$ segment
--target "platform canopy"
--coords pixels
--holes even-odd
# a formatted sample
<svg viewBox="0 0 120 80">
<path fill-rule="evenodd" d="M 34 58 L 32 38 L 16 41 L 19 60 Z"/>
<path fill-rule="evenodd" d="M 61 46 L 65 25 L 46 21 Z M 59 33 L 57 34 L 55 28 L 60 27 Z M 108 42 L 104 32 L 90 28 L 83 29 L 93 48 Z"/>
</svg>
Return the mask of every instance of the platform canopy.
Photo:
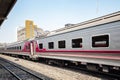
<svg viewBox="0 0 120 80">
<path fill-rule="evenodd" d="M 7 20 L 7 17 L 12 8 L 15 4 L 17 0 L 0 0 L 0 27 L 1 25 L 6 18 Z"/>
</svg>

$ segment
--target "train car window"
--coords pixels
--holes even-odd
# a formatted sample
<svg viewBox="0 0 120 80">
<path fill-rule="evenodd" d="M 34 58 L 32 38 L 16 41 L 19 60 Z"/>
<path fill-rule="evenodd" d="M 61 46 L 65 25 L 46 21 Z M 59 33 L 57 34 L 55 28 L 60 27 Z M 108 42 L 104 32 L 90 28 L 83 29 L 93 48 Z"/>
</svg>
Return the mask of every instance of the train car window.
<svg viewBox="0 0 120 80">
<path fill-rule="evenodd" d="M 39 45 L 39 49 L 43 49 L 43 44 L 41 42 Z"/>
<path fill-rule="evenodd" d="M 21 46 L 19 46 L 20 51 L 21 50 Z"/>
<path fill-rule="evenodd" d="M 101 35 L 99 36 L 93 36 L 92 39 L 92 47 L 108 47 L 109 45 L 109 35 Z"/>
<path fill-rule="evenodd" d="M 61 48 L 65 48 L 65 40 L 61 41 L 58 41 L 58 47 Z"/>
<path fill-rule="evenodd" d="M 53 49 L 54 47 L 54 42 L 49 42 L 48 45 L 49 49 Z"/>
<path fill-rule="evenodd" d="M 72 39 L 72 48 L 82 48 L 82 38 L 77 38 L 79 39 Z"/>
<path fill-rule="evenodd" d="M 19 47 L 17 45 L 17 50 L 19 50 Z"/>
</svg>

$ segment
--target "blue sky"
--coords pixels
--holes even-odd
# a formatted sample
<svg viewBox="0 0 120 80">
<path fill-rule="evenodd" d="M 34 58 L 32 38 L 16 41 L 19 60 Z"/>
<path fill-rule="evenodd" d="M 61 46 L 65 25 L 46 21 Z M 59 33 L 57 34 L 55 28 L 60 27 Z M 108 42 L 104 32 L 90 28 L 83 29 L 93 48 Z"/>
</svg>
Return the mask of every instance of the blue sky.
<svg viewBox="0 0 120 80">
<path fill-rule="evenodd" d="M 17 0 L 17 2 L 11 11 L 7 18 L 9 19 L 5 20 L 0 29 L 0 43 L 5 43 L 13 42 L 17 41 L 17 28 L 21 26 L 24 27 L 25 25 L 25 20 L 33 20 L 36 25 L 44 30 L 48 30 L 50 31 L 64 27 L 65 24 L 70 23 L 74 24 L 78 23 L 95 18 L 101 16 L 115 12 L 120 11 L 120 0 Z"/>
</svg>

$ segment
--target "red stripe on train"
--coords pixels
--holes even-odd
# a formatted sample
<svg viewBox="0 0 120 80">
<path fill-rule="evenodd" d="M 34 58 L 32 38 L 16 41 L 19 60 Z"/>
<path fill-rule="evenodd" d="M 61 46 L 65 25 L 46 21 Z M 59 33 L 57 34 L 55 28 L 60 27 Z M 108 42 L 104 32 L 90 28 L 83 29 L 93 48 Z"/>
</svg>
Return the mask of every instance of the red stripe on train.
<svg viewBox="0 0 120 80">
<path fill-rule="evenodd" d="M 120 51 L 115 50 L 117 51 L 113 50 L 47 50 L 43 49 L 45 50 L 40 50 L 38 51 L 37 49 L 37 52 L 78 52 L 91 53 L 120 53 Z"/>
</svg>

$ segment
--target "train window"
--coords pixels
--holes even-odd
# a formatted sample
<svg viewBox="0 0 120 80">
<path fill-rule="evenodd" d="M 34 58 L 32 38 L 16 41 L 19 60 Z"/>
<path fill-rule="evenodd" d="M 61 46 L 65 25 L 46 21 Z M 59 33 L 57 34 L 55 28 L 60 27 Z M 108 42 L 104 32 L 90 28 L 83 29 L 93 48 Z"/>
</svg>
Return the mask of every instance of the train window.
<svg viewBox="0 0 120 80">
<path fill-rule="evenodd" d="M 61 48 L 65 48 L 65 40 L 61 41 L 58 41 L 58 47 Z"/>
<path fill-rule="evenodd" d="M 40 50 L 41 49 L 43 49 L 43 44 L 41 42 L 39 45 Z"/>
<path fill-rule="evenodd" d="M 21 50 L 21 46 L 19 46 L 20 51 Z"/>
<path fill-rule="evenodd" d="M 19 47 L 17 45 L 17 50 L 19 50 Z"/>
<path fill-rule="evenodd" d="M 54 42 L 49 42 L 48 45 L 49 49 L 53 49 L 54 47 Z"/>
<path fill-rule="evenodd" d="M 82 38 L 77 38 L 79 39 L 72 39 L 72 48 L 82 48 Z"/>
<path fill-rule="evenodd" d="M 92 39 L 92 47 L 108 47 L 109 45 L 109 35 L 101 35 L 99 36 L 93 36 Z"/>
</svg>

